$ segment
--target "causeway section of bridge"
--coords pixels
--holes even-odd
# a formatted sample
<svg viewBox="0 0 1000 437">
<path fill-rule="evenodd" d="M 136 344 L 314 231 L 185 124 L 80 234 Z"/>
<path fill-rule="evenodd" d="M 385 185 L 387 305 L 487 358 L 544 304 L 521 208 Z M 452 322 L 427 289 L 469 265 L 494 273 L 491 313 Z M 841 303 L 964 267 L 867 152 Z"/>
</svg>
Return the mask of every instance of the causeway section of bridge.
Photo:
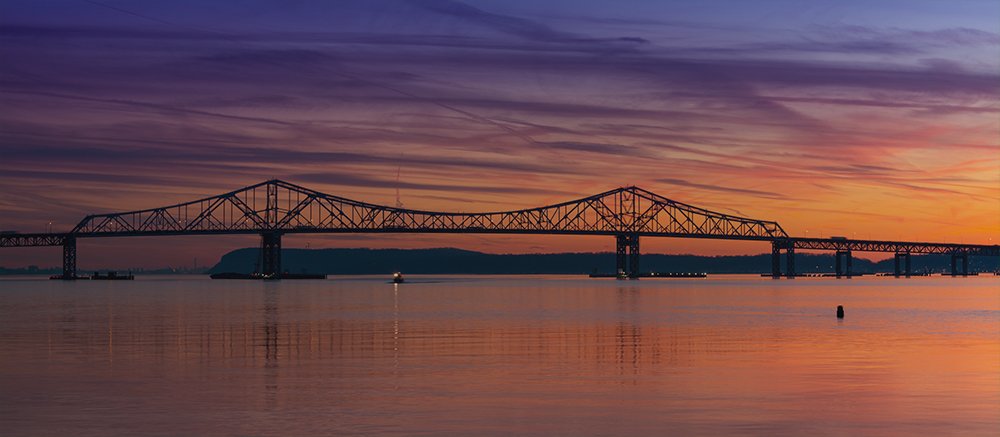
<svg viewBox="0 0 1000 437">
<path fill-rule="evenodd" d="M 795 250 L 822 250 L 836 252 L 836 275 L 851 277 L 853 252 L 882 252 L 895 253 L 895 276 L 910 276 L 910 254 L 947 254 L 951 256 L 951 275 L 968 275 L 969 256 L 1000 256 L 1000 246 L 846 239 L 842 238 L 803 238 L 789 236 L 777 222 L 724 214 L 675 201 L 637 187 L 620 188 L 580 199 L 542 207 L 511 211 L 476 213 L 435 212 L 378 205 L 323 193 L 279 180 L 270 180 L 231 192 L 179 204 L 135 211 L 87 215 L 68 233 L 0 233 L 0 247 L 63 246 L 63 280 L 77 278 L 77 240 L 88 238 L 162 236 L 255 234 L 261 236 L 259 274 L 266 278 L 279 278 L 281 271 L 281 241 L 283 235 L 312 233 L 434 233 L 605 235 L 614 237 L 616 244 L 616 271 L 619 278 L 637 278 L 640 273 L 640 237 L 702 238 L 770 242 L 772 246 L 772 277 L 796 277 Z M 786 258 L 784 273 L 780 268 L 783 254 Z"/>
</svg>

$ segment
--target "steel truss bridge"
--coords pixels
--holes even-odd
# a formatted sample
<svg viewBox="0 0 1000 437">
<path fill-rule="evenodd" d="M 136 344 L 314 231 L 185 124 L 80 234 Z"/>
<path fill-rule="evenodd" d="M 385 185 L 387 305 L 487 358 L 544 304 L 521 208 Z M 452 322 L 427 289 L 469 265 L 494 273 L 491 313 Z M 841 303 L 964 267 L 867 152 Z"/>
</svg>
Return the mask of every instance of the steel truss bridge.
<svg viewBox="0 0 1000 437">
<path fill-rule="evenodd" d="M 63 246 L 63 279 L 77 279 L 77 240 L 81 238 L 237 234 L 257 234 L 261 236 L 259 273 L 266 278 L 279 278 L 281 273 L 281 237 L 286 234 L 317 233 L 459 233 L 604 235 L 616 237 L 616 269 L 620 278 L 637 278 L 640 273 L 640 237 L 670 237 L 765 241 L 772 243 L 772 276 L 781 277 L 781 252 L 787 256 L 784 276 L 795 277 L 794 253 L 796 249 L 836 251 L 837 275 L 851 276 L 851 252 L 856 251 L 896 253 L 896 275 L 910 275 L 910 254 L 950 254 L 952 258 L 952 275 L 968 274 L 968 256 L 1000 256 L 1000 246 L 863 240 L 840 238 L 802 238 L 789 236 L 777 222 L 729 215 L 674 201 L 638 187 L 625 187 L 558 204 L 514 211 L 474 213 L 435 212 L 377 205 L 323 193 L 279 180 L 270 180 L 231 192 L 175 205 L 136 211 L 90 215 L 83 218 L 71 231 L 62 233 L 0 233 L 0 247 Z"/>
</svg>

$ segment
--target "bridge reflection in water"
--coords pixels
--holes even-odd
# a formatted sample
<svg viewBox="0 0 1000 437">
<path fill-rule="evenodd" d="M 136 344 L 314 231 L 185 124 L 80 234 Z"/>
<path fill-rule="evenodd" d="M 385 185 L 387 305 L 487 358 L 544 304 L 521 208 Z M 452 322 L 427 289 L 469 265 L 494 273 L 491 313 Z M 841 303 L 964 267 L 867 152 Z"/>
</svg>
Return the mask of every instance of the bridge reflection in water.
<svg viewBox="0 0 1000 437">
<path fill-rule="evenodd" d="M 759 241 L 771 243 L 772 249 L 772 277 L 781 277 L 781 253 L 786 257 L 785 276 L 796 277 L 795 250 L 829 250 L 837 253 L 837 276 L 852 276 L 852 253 L 856 251 L 889 252 L 896 254 L 895 276 L 910 275 L 910 255 L 914 253 L 951 254 L 952 275 L 968 275 L 968 256 L 1000 256 L 1000 246 L 867 240 L 836 238 L 825 239 L 792 237 L 776 222 L 724 214 L 675 201 L 637 187 L 620 188 L 580 199 L 542 207 L 511 211 L 476 213 L 433 212 L 377 205 L 323 193 L 279 180 L 271 180 L 228 193 L 175 205 L 136 211 L 91 215 L 84 218 L 70 232 L 37 234 L 0 234 L 0 247 L 63 246 L 63 279 L 76 279 L 77 240 L 81 238 L 233 234 L 260 234 L 260 275 L 265 278 L 279 278 L 283 271 L 281 260 L 281 237 L 285 234 L 314 233 L 446 233 L 607 235 L 616 238 L 616 270 L 619 277 L 635 279 L 640 276 L 640 237 L 672 237 Z"/>
<path fill-rule="evenodd" d="M 662 434 L 665 425 L 682 434 L 719 435 L 758 426 L 778 434 L 835 427 L 848 435 L 880 427 L 906 433 L 950 430 L 974 436 L 996 424 L 997 362 L 995 283 L 991 277 L 958 282 L 930 277 L 915 287 L 909 282 L 866 277 L 848 284 L 819 281 L 774 282 L 749 277 L 712 280 L 615 282 L 540 276 L 525 278 L 462 278 L 395 286 L 373 279 L 303 282 L 256 282 L 165 279 L 124 283 L 24 281 L 5 284 L 5 341 L 0 346 L 5 426 L 13 435 L 120 434 L 220 435 L 413 434 L 422 430 L 431 435 L 530 434 Z M 845 304 L 850 317 L 839 321 L 832 314 L 836 304 Z"/>
</svg>

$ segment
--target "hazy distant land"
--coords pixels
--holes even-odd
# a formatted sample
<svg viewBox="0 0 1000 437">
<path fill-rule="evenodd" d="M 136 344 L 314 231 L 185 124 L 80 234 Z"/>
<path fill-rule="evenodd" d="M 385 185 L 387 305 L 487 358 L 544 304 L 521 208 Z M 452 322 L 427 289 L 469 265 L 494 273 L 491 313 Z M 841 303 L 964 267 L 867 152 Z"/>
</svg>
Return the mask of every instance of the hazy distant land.
<svg viewBox="0 0 1000 437">
<path fill-rule="evenodd" d="M 615 264 L 614 253 L 497 254 L 491 254 L 452 248 L 430 249 L 283 249 L 283 270 L 295 273 L 319 273 L 331 275 L 366 274 L 387 274 L 397 270 L 412 274 L 588 274 L 593 272 L 612 273 Z M 671 272 L 737 273 L 770 273 L 770 254 L 723 256 L 643 254 L 641 258 L 642 271 Z M 203 274 L 223 272 L 249 273 L 254 271 L 259 253 L 258 248 L 242 248 L 227 253 L 213 267 L 168 267 L 153 269 L 131 269 L 144 274 Z M 796 269 L 801 273 L 832 272 L 834 264 L 833 254 L 801 254 L 796 254 Z M 948 255 L 913 255 L 912 268 L 914 272 L 940 272 L 949 269 L 950 259 Z M 893 262 L 891 258 L 878 263 L 856 257 L 853 261 L 853 271 L 857 273 L 893 271 Z M 0 268 L 0 275 L 61 274 L 61 268 L 32 266 L 27 268 Z M 970 257 L 970 271 L 994 271 L 1000 269 L 1000 259 L 986 257 Z M 118 267 L 119 271 L 130 270 L 126 267 Z M 81 273 L 87 273 L 87 269 L 81 269 Z"/>
<path fill-rule="evenodd" d="M 586 274 L 594 272 L 612 273 L 615 265 L 615 253 L 500 254 L 490 254 L 452 248 L 432 249 L 283 249 L 283 270 L 294 273 L 318 273 L 334 275 L 353 274 L 386 274 L 396 271 L 415 274 Z M 771 254 L 724 256 L 642 254 L 641 259 L 642 271 L 671 272 L 739 273 L 770 273 Z M 246 248 L 233 251 L 225 255 L 209 272 L 253 272 L 260 252 L 255 248 Z M 796 254 L 796 265 L 799 272 L 832 272 L 835 263 L 833 254 Z M 950 257 L 946 255 L 914 255 L 911 262 L 913 271 L 944 271 L 950 267 Z M 855 258 L 853 264 L 853 272 L 892 272 L 893 258 L 877 262 Z M 984 257 L 971 257 L 970 271 L 994 271 L 1000 264 L 996 258 Z"/>
</svg>

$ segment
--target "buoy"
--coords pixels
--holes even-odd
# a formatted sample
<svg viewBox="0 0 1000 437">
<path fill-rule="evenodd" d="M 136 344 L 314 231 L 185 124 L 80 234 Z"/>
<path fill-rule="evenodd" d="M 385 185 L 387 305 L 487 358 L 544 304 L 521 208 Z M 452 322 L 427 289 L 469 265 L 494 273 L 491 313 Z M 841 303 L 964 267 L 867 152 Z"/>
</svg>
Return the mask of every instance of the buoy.
<svg viewBox="0 0 1000 437">
<path fill-rule="evenodd" d="M 844 310 L 842 305 L 838 305 L 837 310 L 837 318 L 841 319 L 844 318 Z"/>
</svg>

